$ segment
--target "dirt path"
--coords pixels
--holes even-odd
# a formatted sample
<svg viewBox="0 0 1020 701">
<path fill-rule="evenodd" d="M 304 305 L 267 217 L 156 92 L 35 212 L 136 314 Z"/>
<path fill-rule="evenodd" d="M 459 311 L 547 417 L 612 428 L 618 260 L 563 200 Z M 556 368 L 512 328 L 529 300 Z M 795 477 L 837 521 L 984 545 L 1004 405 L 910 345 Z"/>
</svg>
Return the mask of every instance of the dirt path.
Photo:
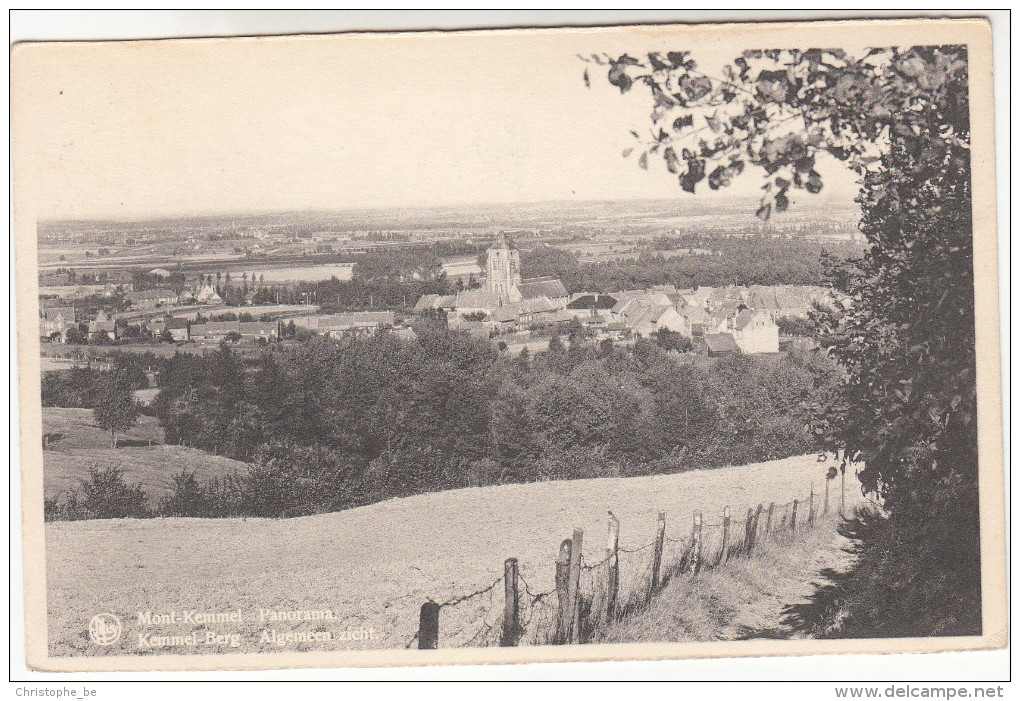
<svg viewBox="0 0 1020 701">
<path fill-rule="evenodd" d="M 686 576 L 671 583 L 643 610 L 613 625 L 600 639 L 605 642 L 672 642 L 811 637 L 810 631 L 804 631 L 791 620 L 790 611 L 807 603 L 818 587 L 826 584 L 825 569 L 844 571 L 852 565 L 853 556 L 845 550 L 850 541 L 837 534 L 835 516 L 819 521 L 814 529 L 801 532 L 795 539 L 785 534 L 778 541 L 760 541 L 753 557 L 732 559 L 723 567 L 702 572 L 696 579 Z"/>
<path fill-rule="evenodd" d="M 730 622 L 719 631 L 718 638 L 727 640 L 757 638 L 810 638 L 812 634 L 791 620 L 790 612 L 810 602 L 810 598 L 819 588 L 827 584 L 828 580 L 823 573 L 827 570 L 844 572 L 852 566 L 855 557 L 847 550 L 851 542 L 829 527 L 820 532 L 810 534 L 805 540 L 790 549 L 791 558 L 783 558 L 783 566 L 776 569 L 776 577 L 771 582 L 772 586 L 735 613 Z"/>
</svg>

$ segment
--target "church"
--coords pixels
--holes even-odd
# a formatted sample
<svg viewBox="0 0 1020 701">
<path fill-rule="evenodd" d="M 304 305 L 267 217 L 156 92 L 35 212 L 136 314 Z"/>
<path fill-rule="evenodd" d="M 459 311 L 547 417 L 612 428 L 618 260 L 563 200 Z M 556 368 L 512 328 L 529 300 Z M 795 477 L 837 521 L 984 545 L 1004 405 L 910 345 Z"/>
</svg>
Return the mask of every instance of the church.
<svg viewBox="0 0 1020 701">
<path fill-rule="evenodd" d="M 484 314 L 487 322 L 496 327 L 522 325 L 560 320 L 569 300 L 569 294 L 561 281 L 552 277 L 521 279 L 520 251 L 504 233 L 500 232 L 494 243 L 487 251 L 486 276 L 484 285 L 476 289 L 466 290 L 448 296 L 424 295 L 415 306 L 415 314 L 423 314 L 429 309 L 445 309 L 452 327 L 458 325 L 456 319 Z"/>
</svg>

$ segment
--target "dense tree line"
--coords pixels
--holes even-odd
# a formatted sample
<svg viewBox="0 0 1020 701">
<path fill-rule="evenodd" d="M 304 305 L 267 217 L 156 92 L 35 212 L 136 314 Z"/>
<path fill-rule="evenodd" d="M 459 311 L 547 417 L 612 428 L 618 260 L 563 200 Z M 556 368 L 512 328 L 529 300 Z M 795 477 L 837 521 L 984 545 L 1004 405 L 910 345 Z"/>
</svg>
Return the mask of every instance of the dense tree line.
<svg viewBox="0 0 1020 701">
<path fill-rule="evenodd" d="M 44 371 L 41 377 L 41 402 L 43 407 L 95 408 L 112 380 L 130 391 L 150 387 L 145 368 L 157 368 L 162 359 L 152 353 L 113 352 L 103 361 L 96 360 L 96 365 L 77 366 L 66 370 Z M 101 361 L 108 364 L 108 370 L 97 367 Z"/>
<path fill-rule="evenodd" d="M 667 240 L 671 247 L 686 253 L 667 253 L 653 245 L 622 260 L 580 263 L 571 252 L 551 246 L 537 246 L 522 253 L 522 273 L 523 277 L 552 276 L 561 279 L 570 292 L 608 292 L 630 289 L 643 289 L 656 285 L 672 284 L 680 288 L 696 288 L 701 286 L 750 285 L 826 285 L 825 270 L 820 261 L 822 253 L 840 260 L 859 252 L 859 247 L 850 243 L 831 242 L 824 245 L 806 239 L 759 236 L 718 236 L 690 235 Z M 667 242 L 659 239 L 660 246 Z"/>
<path fill-rule="evenodd" d="M 383 334 L 370 338 L 318 338 L 246 359 L 226 348 L 205 356 L 179 354 L 163 362 L 155 410 L 168 442 L 177 442 L 251 463 L 250 471 L 234 479 L 203 485 L 181 478 L 174 508 L 186 515 L 290 516 L 337 510 L 392 497 L 460 487 L 541 480 L 661 473 L 773 459 L 815 450 L 817 438 L 806 429 L 808 405 L 825 399 L 839 380 L 839 370 L 819 352 L 717 359 L 671 354 L 652 341 L 639 341 L 632 350 L 593 345 L 577 337 L 568 350 L 561 342 L 534 356 L 509 357 L 486 342 L 436 327 L 422 327 L 414 341 Z"/>
</svg>

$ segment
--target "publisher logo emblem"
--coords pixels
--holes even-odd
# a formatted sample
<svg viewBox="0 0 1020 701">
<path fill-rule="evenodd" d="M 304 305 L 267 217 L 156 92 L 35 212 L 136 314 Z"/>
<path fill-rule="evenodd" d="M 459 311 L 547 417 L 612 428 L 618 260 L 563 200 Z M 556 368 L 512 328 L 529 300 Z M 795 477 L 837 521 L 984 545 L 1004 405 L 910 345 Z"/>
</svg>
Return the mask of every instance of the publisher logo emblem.
<svg viewBox="0 0 1020 701">
<path fill-rule="evenodd" d="M 122 624 L 118 617 L 112 614 L 106 613 L 101 613 L 92 617 L 88 629 L 89 635 L 93 642 L 101 646 L 111 645 L 119 639 L 122 631 Z"/>
</svg>

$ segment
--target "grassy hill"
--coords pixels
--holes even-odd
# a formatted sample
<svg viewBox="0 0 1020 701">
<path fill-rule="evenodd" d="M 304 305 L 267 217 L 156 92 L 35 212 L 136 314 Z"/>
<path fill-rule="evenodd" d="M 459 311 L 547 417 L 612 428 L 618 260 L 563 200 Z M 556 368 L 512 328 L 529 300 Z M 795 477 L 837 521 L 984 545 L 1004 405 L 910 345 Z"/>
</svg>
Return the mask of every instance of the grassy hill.
<svg viewBox="0 0 1020 701">
<path fill-rule="evenodd" d="M 243 636 L 240 651 L 320 649 L 406 646 L 417 628 L 418 609 L 429 598 L 438 602 L 491 585 L 502 573 L 504 558 L 516 557 L 532 594 L 553 589 L 555 557 L 560 543 L 576 526 L 585 529 L 585 560 L 602 559 L 608 509 L 621 520 L 620 544 L 624 549 L 644 545 L 654 537 L 657 512 L 666 511 L 668 539 L 689 535 L 694 510 L 705 510 L 706 521 L 715 521 L 726 504 L 737 514 L 750 505 L 804 498 L 813 479 L 818 490 L 829 464 L 803 456 L 766 463 L 670 475 L 534 483 L 463 489 L 391 500 L 342 512 L 292 519 L 168 519 L 53 522 L 46 524 L 50 648 L 54 654 L 137 654 L 138 611 L 242 610 L 245 622 L 229 627 Z M 502 605 L 502 586 L 441 612 L 441 646 L 467 644 L 480 628 L 498 618 Z M 372 641 L 302 643 L 281 648 L 260 646 L 260 633 L 270 627 L 280 631 L 374 629 Z M 92 615 L 100 611 L 115 613 L 125 622 L 126 636 L 117 644 L 101 649 L 89 643 L 86 628 Z M 337 621 L 259 623 L 255 617 L 260 609 L 332 609 Z M 180 624 L 157 629 L 162 633 L 182 634 L 197 629 L 195 625 Z M 234 651 L 227 647 L 203 646 L 182 650 L 187 654 Z"/>
<path fill-rule="evenodd" d="M 118 448 L 112 448 L 109 433 L 98 428 L 89 409 L 43 408 L 43 432 L 50 435 L 49 444 L 43 455 L 44 473 L 44 492 L 47 497 L 56 497 L 79 485 L 79 480 L 88 477 L 89 468 L 105 469 L 114 466 L 122 468 L 127 483 L 139 483 L 151 497 L 158 498 L 170 487 L 172 476 L 184 469 L 195 473 L 197 478 L 203 481 L 247 468 L 244 463 L 182 446 L 163 444 L 163 434 L 154 417 L 140 416 L 137 424 L 126 432 L 117 434 Z"/>
</svg>

